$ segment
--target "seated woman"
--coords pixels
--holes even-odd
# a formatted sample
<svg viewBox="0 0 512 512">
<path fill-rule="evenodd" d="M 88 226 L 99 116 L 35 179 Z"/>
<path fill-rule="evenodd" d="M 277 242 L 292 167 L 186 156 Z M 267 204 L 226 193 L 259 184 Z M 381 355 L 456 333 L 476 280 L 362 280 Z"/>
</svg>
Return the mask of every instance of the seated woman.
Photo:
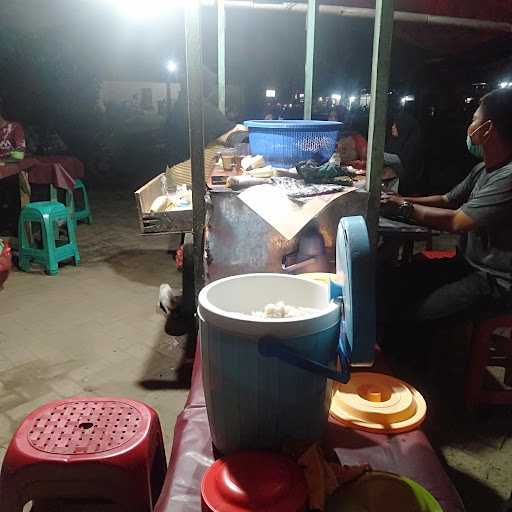
<svg viewBox="0 0 512 512">
<path fill-rule="evenodd" d="M 0 99 L 0 159 L 12 158 L 20 160 L 23 159 L 26 147 L 25 135 L 22 127 L 19 123 L 6 120 L 4 116 L 4 112 L 2 104 Z"/>
</svg>

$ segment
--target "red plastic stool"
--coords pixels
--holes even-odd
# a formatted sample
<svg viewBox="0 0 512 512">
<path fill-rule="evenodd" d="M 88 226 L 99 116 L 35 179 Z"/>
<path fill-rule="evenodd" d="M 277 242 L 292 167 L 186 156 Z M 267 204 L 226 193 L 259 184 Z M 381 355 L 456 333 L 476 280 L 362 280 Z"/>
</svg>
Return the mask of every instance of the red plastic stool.
<svg viewBox="0 0 512 512">
<path fill-rule="evenodd" d="M 25 503 L 31 500 L 44 502 L 54 499 L 106 500 L 121 506 L 123 511 L 138 512 L 151 512 L 159 496 L 166 473 L 166 461 L 160 425 L 157 413 L 150 407 L 140 402 L 121 398 L 73 398 L 49 403 L 32 412 L 20 425 L 11 441 L 5 456 L 0 477 L 0 511 L 5 512 L 21 512 Z"/>
<path fill-rule="evenodd" d="M 497 328 L 512 328 L 512 315 L 505 314 L 483 320 L 474 328 L 471 340 L 471 345 L 466 375 L 465 390 L 465 404 L 467 409 L 472 411 L 482 404 L 499 405 L 512 404 L 512 390 L 489 390 L 484 387 L 484 379 L 487 366 L 500 366 L 505 368 L 505 384 L 512 386 L 512 340 L 506 340 L 502 347 L 497 346 L 493 341 L 493 335 Z"/>
<path fill-rule="evenodd" d="M 421 251 L 421 256 L 427 259 L 431 260 L 440 259 L 451 258 L 456 256 L 456 251 L 454 250 L 438 251 L 431 250 Z"/>
</svg>

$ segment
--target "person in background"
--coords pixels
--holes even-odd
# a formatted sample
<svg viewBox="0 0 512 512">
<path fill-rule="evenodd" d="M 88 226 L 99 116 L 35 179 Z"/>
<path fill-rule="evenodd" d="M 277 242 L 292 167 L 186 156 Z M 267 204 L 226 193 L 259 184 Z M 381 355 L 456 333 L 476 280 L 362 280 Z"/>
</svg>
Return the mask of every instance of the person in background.
<svg viewBox="0 0 512 512">
<path fill-rule="evenodd" d="M 337 143 L 337 154 L 339 155 L 340 163 L 344 165 L 349 165 L 357 169 L 366 170 L 367 156 L 367 142 L 365 138 L 358 133 L 343 133 Z"/>
<path fill-rule="evenodd" d="M 399 193 L 409 195 L 418 195 L 421 191 L 424 166 L 422 140 L 421 130 L 419 124 L 411 115 L 404 111 L 400 111 L 394 115 L 392 113 L 387 134 L 385 148 L 385 165 L 395 171 L 399 179 Z"/>
<path fill-rule="evenodd" d="M 447 194 L 424 197 L 404 197 L 394 194 L 382 198 L 381 214 L 439 230 L 461 234 L 457 255 L 451 258 L 415 262 L 395 270 L 381 269 L 378 285 L 378 303 L 380 324 L 384 327 L 384 346 L 392 340 L 401 340 L 409 345 L 418 338 L 417 334 L 428 332 L 425 328 L 434 322 L 462 315 L 474 315 L 489 309 L 511 308 L 512 272 L 512 89 L 500 89 L 484 95 L 467 131 L 467 144 L 470 151 L 483 157 L 483 162 L 476 165 L 465 179 Z"/>
<path fill-rule="evenodd" d="M 205 145 L 212 143 L 218 139 L 223 143 L 234 146 L 238 143 L 244 142 L 247 138 L 247 130 L 244 126 L 229 120 L 217 107 L 217 77 L 206 66 L 203 70 L 203 93 L 204 139 Z M 186 81 L 184 80 L 177 100 L 172 111 L 168 117 L 166 125 L 166 142 L 169 149 L 169 163 L 174 164 L 190 158 Z"/>
<path fill-rule="evenodd" d="M 0 99 L 0 159 L 4 159 L 11 158 L 19 160 L 24 158 L 26 147 L 25 135 L 22 126 L 16 122 L 8 121 L 4 116 L 4 111 L 2 103 Z"/>
</svg>

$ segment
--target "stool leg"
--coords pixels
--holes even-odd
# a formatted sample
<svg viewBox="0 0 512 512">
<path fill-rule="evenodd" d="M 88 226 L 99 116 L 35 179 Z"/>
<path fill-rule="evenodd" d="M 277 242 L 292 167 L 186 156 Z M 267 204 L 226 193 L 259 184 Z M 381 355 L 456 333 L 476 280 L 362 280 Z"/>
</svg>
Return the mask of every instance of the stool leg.
<svg viewBox="0 0 512 512">
<path fill-rule="evenodd" d="M 74 265 L 77 266 L 80 264 L 80 258 L 77 241 L 76 236 L 76 219 L 73 215 L 73 217 L 68 217 L 67 225 L 68 229 L 68 234 L 69 242 L 75 247 L 73 259 L 74 257 Z"/>
<path fill-rule="evenodd" d="M 66 190 L 66 205 L 70 213 L 72 219 L 75 226 L 76 227 L 78 220 L 77 222 L 75 203 L 73 190 Z"/>
<path fill-rule="evenodd" d="M 488 359 L 490 347 L 491 332 L 482 324 L 473 328 L 471 339 L 471 344 L 467 369 L 465 387 L 465 401 L 466 409 L 470 412 L 474 412 L 480 402 L 480 397 L 483 384 L 483 380 Z"/>
<path fill-rule="evenodd" d="M 15 487 L 15 482 L 11 482 L 9 485 L 8 479 L 2 474 L 2 481 L 0 485 L 0 510 L 3 512 L 22 512 L 24 504 L 22 498 L 16 490 Z M 6 483 L 4 479 L 8 481 Z"/>
<path fill-rule="evenodd" d="M 59 270 L 55 252 L 56 248 L 55 241 L 55 232 L 53 224 L 53 221 L 49 219 L 49 217 L 45 216 L 43 226 L 42 225 L 44 244 L 48 262 L 46 272 L 49 275 L 57 275 Z"/>
<path fill-rule="evenodd" d="M 30 257 L 24 254 L 23 248 L 30 246 L 25 228 L 26 221 L 23 216 L 23 212 L 20 213 L 18 228 L 18 236 L 20 248 L 19 251 L 19 258 L 18 265 L 21 270 L 27 272 L 30 270 Z"/>
<path fill-rule="evenodd" d="M 85 185 L 82 184 L 82 188 L 83 200 L 84 206 L 89 213 L 89 215 L 85 218 L 86 222 L 90 225 L 92 222 L 92 217 L 88 196 L 87 189 L 86 191 Z"/>
<path fill-rule="evenodd" d="M 58 200 L 58 192 L 56 187 L 52 184 L 50 184 L 50 201 L 55 202 L 59 201 Z"/>
<path fill-rule="evenodd" d="M 155 506 L 163 487 L 167 469 L 167 463 L 161 429 L 157 434 L 157 444 L 153 458 L 152 465 L 150 469 L 150 481 L 153 506 Z"/>
</svg>

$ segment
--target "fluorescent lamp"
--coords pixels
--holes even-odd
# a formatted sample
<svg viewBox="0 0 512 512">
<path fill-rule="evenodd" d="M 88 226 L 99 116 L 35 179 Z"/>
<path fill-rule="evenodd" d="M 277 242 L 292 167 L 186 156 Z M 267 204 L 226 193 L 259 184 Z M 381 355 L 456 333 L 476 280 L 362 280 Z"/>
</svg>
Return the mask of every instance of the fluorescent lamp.
<svg viewBox="0 0 512 512">
<path fill-rule="evenodd" d="M 178 67 L 175 61 L 169 60 L 166 64 L 166 69 L 167 69 L 169 73 L 173 73 L 177 71 Z"/>
</svg>

